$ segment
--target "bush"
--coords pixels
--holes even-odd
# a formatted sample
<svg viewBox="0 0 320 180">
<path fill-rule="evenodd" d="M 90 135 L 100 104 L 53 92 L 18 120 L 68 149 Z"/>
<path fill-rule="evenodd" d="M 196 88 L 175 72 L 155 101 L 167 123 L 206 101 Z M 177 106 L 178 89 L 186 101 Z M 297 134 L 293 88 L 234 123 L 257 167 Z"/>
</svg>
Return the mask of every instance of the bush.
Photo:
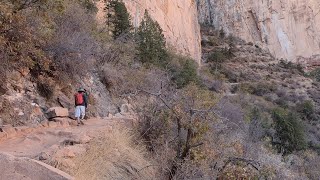
<svg viewBox="0 0 320 180">
<path fill-rule="evenodd" d="M 314 109 L 314 105 L 311 100 L 307 100 L 297 105 L 297 112 L 299 112 L 301 116 L 302 119 L 305 120 L 314 120 L 315 118 L 315 114 L 314 116 L 315 111 Z"/>
<path fill-rule="evenodd" d="M 48 100 L 52 99 L 53 96 L 55 91 L 54 83 L 51 79 L 42 77 L 40 76 L 38 81 L 37 82 L 37 88 L 38 92 L 40 95 Z"/>
<path fill-rule="evenodd" d="M 272 115 L 275 125 L 276 134 L 275 134 L 278 141 L 273 141 L 273 142 L 280 153 L 281 152 L 287 154 L 291 153 L 296 150 L 302 150 L 306 148 L 307 144 L 305 138 L 304 129 L 298 117 L 295 113 L 289 112 L 283 109 L 278 108 L 273 110 Z"/>
<path fill-rule="evenodd" d="M 197 74 L 197 68 L 196 64 L 193 60 L 189 59 L 186 59 L 183 63 L 182 68 L 177 71 L 173 72 L 173 77 L 172 79 L 175 83 L 179 89 L 184 87 L 191 83 L 191 82 L 198 83 L 199 83 L 199 78 Z"/>
<path fill-rule="evenodd" d="M 320 68 L 317 68 L 315 69 L 309 73 L 309 76 L 313 78 L 317 81 L 319 82 L 320 80 Z"/>
<path fill-rule="evenodd" d="M 225 61 L 231 57 L 231 52 L 228 50 L 225 49 L 221 50 L 217 50 L 213 52 L 210 53 L 207 59 L 207 61 L 210 65 L 212 69 L 212 74 L 217 74 L 219 70 L 220 71 L 223 71 L 222 65 Z"/>
<path fill-rule="evenodd" d="M 74 175 L 76 179 L 84 180 L 87 179 L 139 179 L 143 180 L 152 179 L 156 176 L 154 171 L 155 167 L 152 161 L 146 157 L 146 150 L 141 144 L 137 143 L 132 133 L 127 129 L 120 126 L 112 129 L 112 131 L 107 131 L 97 138 L 89 142 L 88 150 L 82 155 L 74 158 L 75 165 L 71 170 L 70 174 Z M 65 171 L 69 169 L 59 166 L 57 167 Z"/>
<path fill-rule="evenodd" d="M 269 83 L 257 83 L 253 88 L 252 94 L 259 96 L 263 96 L 265 94 L 273 92 L 278 88 L 273 84 Z"/>
<path fill-rule="evenodd" d="M 268 93 L 274 92 L 277 88 L 276 86 L 270 83 L 258 82 L 260 83 L 244 83 L 240 84 L 240 91 L 259 96 L 262 96 Z"/>
<path fill-rule="evenodd" d="M 79 2 L 68 1 L 64 1 L 62 5 L 62 11 L 55 12 L 53 9 L 49 14 L 52 21 L 53 26 L 50 28 L 53 32 L 52 34 L 46 42 L 45 47 L 46 53 L 52 55 L 54 61 L 58 71 L 62 73 L 66 74 L 70 77 L 74 77 L 76 75 L 84 75 L 94 67 L 90 62 L 95 56 L 98 52 L 98 45 L 97 41 L 94 36 L 94 31 L 95 25 L 93 22 L 95 21 L 93 13 L 89 13 Z M 39 26 L 39 32 L 43 26 Z"/>
<path fill-rule="evenodd" d="M 279 63 L 280 67 L 287 69 L 294 70 L 296 70 L 300 73 L 304 73 L 303 66 L 302 68 L 301 64 L 296 64 L 289 61 L 284 61 L 286 60 L 281 59 Z"/>
<path fill-rule="evenodd" d="M 137 47 L 139 60 L 143 63 L 156 65 L 162 67 L 164 67 L 167 63 L 168 59 L 168 54 L 166 48 L 166 41 L 164 36 L 162 32 L 163 32 L 159 24 L 150 17 L 147 10 L 146 9 L 144 16 L 144 18 L 139 27 L 137 35 L 138 37 L 138 45 Z"/>
</svg>

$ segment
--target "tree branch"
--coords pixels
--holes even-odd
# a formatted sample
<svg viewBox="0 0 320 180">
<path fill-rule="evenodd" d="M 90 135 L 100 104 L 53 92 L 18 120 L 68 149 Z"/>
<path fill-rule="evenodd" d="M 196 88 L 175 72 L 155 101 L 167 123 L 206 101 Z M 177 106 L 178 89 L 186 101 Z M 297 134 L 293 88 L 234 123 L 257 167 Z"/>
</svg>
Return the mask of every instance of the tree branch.
<svg viewBox="0 0 320 180">
<path fill-rule="evenodd" d="M 228 164 L 237 162 L 241 161 L 239 162 L 244 162 L 248 165 L 250 165 L 255 169 L 258 171 L 259 171 L 260 165 L 260 163 L 253 160 L 243 158 L 235 157 L 229 157 L 229 158 L 224 165 L 221 170 L 219 170 L 220 173 L 224 171 L 223 170 L 227 167 Z"/>
</svg>

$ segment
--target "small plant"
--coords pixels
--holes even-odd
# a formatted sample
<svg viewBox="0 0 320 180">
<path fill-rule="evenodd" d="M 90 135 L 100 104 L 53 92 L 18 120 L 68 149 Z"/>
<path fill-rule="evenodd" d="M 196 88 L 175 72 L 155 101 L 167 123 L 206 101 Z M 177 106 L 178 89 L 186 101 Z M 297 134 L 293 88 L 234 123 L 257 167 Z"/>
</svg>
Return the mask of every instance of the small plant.
<svg viewBox="0 0 320 180">
<path fill-rule="evenodd" d="M 275 125 L 276 134 L 275 134 L 278 141 L 273 142 L 278 151 L 283 153 L 285 154 L 289 154 L 297 150 L 302 150 L 306 148 L 307 144 L 305 138 L 304 129 L 298 117 L 295 113 L 289 112 L 284 109 L 278 108 L 273 110 L 272 115 Z"/>
</svg>

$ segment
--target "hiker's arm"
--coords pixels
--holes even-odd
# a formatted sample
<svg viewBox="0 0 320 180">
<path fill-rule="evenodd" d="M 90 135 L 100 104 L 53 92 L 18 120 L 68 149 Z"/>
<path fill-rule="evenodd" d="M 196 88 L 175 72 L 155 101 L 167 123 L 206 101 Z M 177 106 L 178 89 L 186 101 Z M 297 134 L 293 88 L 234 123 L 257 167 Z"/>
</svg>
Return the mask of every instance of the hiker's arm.
<svg viewBox="0 0 320 180">
<path fill-rule="evenodd" d="M 74 105 L 76 108 L 77 104 L 76 95 L 74 95 Z"/>
</svg>

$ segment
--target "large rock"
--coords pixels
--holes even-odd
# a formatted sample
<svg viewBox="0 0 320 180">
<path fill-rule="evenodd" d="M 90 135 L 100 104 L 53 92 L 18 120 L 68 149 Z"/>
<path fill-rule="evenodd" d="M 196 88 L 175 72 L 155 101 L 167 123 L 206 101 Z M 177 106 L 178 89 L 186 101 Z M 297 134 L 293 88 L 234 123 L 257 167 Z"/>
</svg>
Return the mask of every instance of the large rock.
<svg viewBox="0 0 320 180">
<path fill-rule="evenodd" d="M 69 116 L 69 112 L 67 108 L 57 107 L 53 107 L 49 109 L 46 112 L 46 116 L 49 120 L 50 119 L 57 117 L 67 117 Z"/>
<path fill-rule="evenodd" d="M 57 169 L 42 162 L 27 158 L 20 158 L 4 153 L 0 153 L 0 179 L 7 180 L 11 180 L 9 179 L 16 180 L 16 179 L 23 180 L 70 180 L 75 179 L 69 175 L 68 174 Z"/>
</svg>

